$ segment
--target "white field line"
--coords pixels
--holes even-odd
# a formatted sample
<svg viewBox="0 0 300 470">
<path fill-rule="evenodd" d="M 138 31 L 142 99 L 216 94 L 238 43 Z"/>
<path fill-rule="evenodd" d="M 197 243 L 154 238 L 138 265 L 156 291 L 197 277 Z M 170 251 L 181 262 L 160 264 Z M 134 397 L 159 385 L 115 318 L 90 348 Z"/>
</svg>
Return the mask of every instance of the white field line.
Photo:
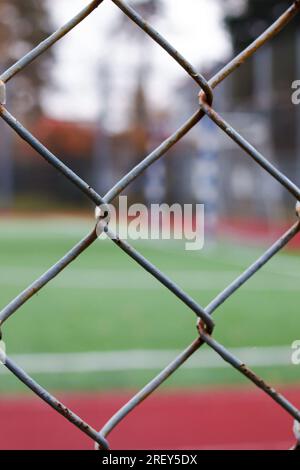
<svg viewBox="0 0 300 470">
<path fill-rule="evenodd" d="M 58 237 L 62 239 L 68 239 L 76 237 L 83 237 L 88 231 L 92 230 L 93 226 L 95 223 L 93 219 L 87 220 L 73 219 L 60 217 L 62 218 L 57 218 L 41 219 L 38 221 L 35 219 L 29 219 L 25 222 L 20 221 L 2 220 L 0 218 L 0 224 L 1 228 L 0 233 L 0 239 L 18 240 L 29 239 L 38 240 L 51 239 L 54 237 Z"/>
<path fill-rule="evenodd" d="M 14 360 L 29 373 L 42 374 L 102 372 L 138 370 L 158 370 L 163 368 L 181 352 L 176 350 L 128 350 L 126 351 L 96 352 L 69 353 L 57 354 L 40 353 L 19 355 L 11 355 L 10 357 Z M 276 367 L 280 366 L 287 367 L 292 365 L 291 360 L 292 349 L 287 346 L 279 346 L 277 347 L 241 348 L 232 348 L 230 351 L 251 367 Z M 207 349 L 198 352 L 182 367 L 186 369 L 212 369 L 229 367 L 221 358 L 212 351 Z M 6 368 L 0 366 L 0 374 L 8 373 Z"/>
<path fill-rule="evenodd" d="M 0 239 L 7 240 L 38 240 L 70 240 L 82 238 L 93 225 L 93 219 L 89 220 L 85 219 L 66 217 L 68 218 L 53 218 L 42 219 L 38 221 L 36 219 L 28 220 L 0 220 Z M 265 251 L 262 245 L 261 248 L 246 246 L 231 245 L 225 244 L 223 247 L 218 245 L 210 245 L 206 243 L 204 249 L 194 254 L 201 264 L 201 259 L 209 260 L 210 257 L 221 266 L 225 264 L 229 268 L 238 269 L 237 275 L 239 274 Z M 267 266 L 264 272 L 267 274 L 298 278 L 299 274 L 299 256 L 292 257 L 284 252 L 272 260 L 272 264 Z M 138 246 L 176 255 L 176 257 L 187 256 L 183 243 L 175 240 L 164 241 L 158 240 L 139 240 L 135 242 Z M 294 286 L 287 285 L 282 290 L 296 290 Z M 257 287 L 252 290 L 264 290 Z M 103 240 L 99 243 L 109 243 Z"/>
<path fill-rule="evenodd" d="M 58 218 L 52 217 L 38 220 L 34 219 L 22 220 L 0 220 L 0 239 L 7 240 L 37 240 L 71 240 L 85 236 L 87 231 L 91 230 L 94 225 L 94 219 L 66 218 Z M 207 258 L 211 256 L 217 255 L 221 263 L 227 263 L 242 267 L 244 259 L 246 264 L 257 258 L 264 250 L 263 245 L 260 247 L 242 244 L 239 246 L 234 241 L 232 245 L 225 241 L 220 247 L 218 243 L 212 245 L 207 241 L 202 251 L 194 253 L 199 256 L 199 261 L 202 257 Z M 184 245 L 184 241 L 172 240 L 136 240 L 135 244 L 143 246 L 160 251 L 162 250 L 172 252 L 176 251 L 176 255 L 185 255 Z M 292 257 L 285 253 L 280 253 L 280 262 L 285 261 L 286 268 L 292 266 L 297 270 L 299 265 L 299 257 Z M 108 243 L 108 239 L 103 242 Z M 271 244 L 271 240 L 267 245 Z"/>
<path fill-rule="evenodd" d="M 67 289 L 95 289 L 99 290 L 112 289 L 130 289 L 151 290 L 161 289 L 161 285 L 150 276 L 140 270 L 127 270 L 88 268 L 68 268 L 63 275 L 58 276 L 48 287 Z M 205 270 L 177 270 L 168 272 L 171 278 L 186 289 L 205 291 L 210 290 L 222 289 L 235 279 L 241 273 L 237 271 L 219 270 L 215 271 Z M 297 277 L 281 274 L 266 273 L 262 282 L 262 277 L 254 278 L 247 284 L 246 289 L 253 291 L 299 291 L 299 282 Z M 36 267 L 32 268 L 13 266 L 0 266 L 0 287 L 18 287 L 23 288 L 29 284 L 44 272 L 43 268 Z"/>
</svg>

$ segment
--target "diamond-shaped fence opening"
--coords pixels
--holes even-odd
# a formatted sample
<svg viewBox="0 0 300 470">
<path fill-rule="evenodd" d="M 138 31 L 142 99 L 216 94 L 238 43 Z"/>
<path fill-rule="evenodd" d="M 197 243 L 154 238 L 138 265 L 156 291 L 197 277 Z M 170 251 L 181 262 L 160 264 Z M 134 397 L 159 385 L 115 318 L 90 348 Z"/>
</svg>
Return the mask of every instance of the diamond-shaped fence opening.
<svg viewBox="0 0 300 470">
<path fill-rule="evenodd" d="M 157 160 L 161 158 L 206 115 L 220 128 L 258 164 L 282 185 L 296 200 L 296 214 L 300 217 L 300 189 L 262 155 L 212 108 L 214 89 L 240 66 L 260 48 L 278 34 L 300 10 L 300 0 L 292 1 L 289 8 L 260 36 L 213 77 L 208 81 L 168 42 L 130 6 L 122 0 L 105 0 L 111 1 L 180 65 L 199 86 L 199 102 L 195 114 L 180 128 L 119 181 L 103 198 L 86 182 L 54 155 L 11 115 L 5 106 L 5 84 L 33 61 L 65 36 L 101 5 L 104 0 L 94 0 L 77 15 L 8 69 L 0 77 L 0 114 L 3 120 L 44 159 L 61 173 L 89 198 L 97 207 L 101 206 L 102 211 L 109 211 L 108 204 Z M 0 349 L 0 360 L 14 375 L 43 400 L 94 441 L 98 449 L 109 449 L 108 435 L 123 419 L 164 382 L 205 343 L 228 363 L 269 396 L 295 420 L 295 434 L 299 444 L 300 411 L 283 396 L 267 384 L 229 351 L 213 338 L 214 323 L 212 316 L 216 309 L 228 299 L 296 236 L 300 230 L 300 222 L 296 220 L 289 230 L 278 240 L 254 263 L 222 292 L 205 307 L 201 306 L 133 247 L 113 234 L 109 226 L 103 223 L 102 226 L 110 240 L 146 270 L 196 314 L 198 335 L 194 342 L 114 415 L 102 428 L 99 432 L 91 427 L 36 382 Z M 0 311 L 0 327 L 23 305 L 60 273 L 97 240 L 97 230 L 99 219 L 93 230 L 60 260 Z M 195 108 L 198 101 L 195 96 Z"/>
</svg>

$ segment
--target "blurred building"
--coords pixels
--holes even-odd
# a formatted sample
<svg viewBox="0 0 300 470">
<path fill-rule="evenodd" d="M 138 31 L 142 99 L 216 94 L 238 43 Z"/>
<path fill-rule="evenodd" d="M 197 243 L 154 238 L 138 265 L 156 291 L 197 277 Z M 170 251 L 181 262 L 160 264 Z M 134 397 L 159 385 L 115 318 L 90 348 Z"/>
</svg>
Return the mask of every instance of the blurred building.
<svg viewBox="0 0 300 470">
<path fill-rule="evenodd" d="M 292 103 L 292 83 L 300 77 L 300 34 L 296 17 L 290 24 L 274 38 L 265 45 L 235 73 L 227 81 L 228 109 L 236 115 L 236 119 L 232 116 L 231 122 L 268 159 L 296 183 L 300 185 L 300 139 L 297 131 L 300 120 L 300 108 Z M 288 211 L 289 217 L 294 205 L 294 201 L 280 185 L 253 164 L 243 163 L 238 174 L 237 194 L 241 194 L 248 187 L 248 202 L 250 212 L 262 216 L 271 218 L 281 217 Z M 235 54 L 239 52 L 267 28 L 292 3 L 285 0 L 276 1 L 272 0 L 261 1 L 256 0 L 248 2 L 248 7 L 240 14 L 227 17 L 227 21 L 232 38 Z M 231 158 L 247 159 L 246 155 L 233 149 L 235 154 Z"/>
<path fill-rule="evenodd" d="M 300 120 L 300 106 L 295 106 L 292 102 L 292 84 L 296 79 L 300 79 L 300 34 L 295 23 L 292 23 L 274 39 L 263 47 L 215 90 L 214 108 L 244 137 L 268 159 L 295 182 L 300 185 L 300 139 L 297 130 Z M 211 217 L 234 218 L 265 221 L 271 224 L 277 220 L 281 220 L 293 210 L 294 201 L 284 189 L 213 123 L 208 124 L 208 118 L 204 118 L 196 128 L 187 135 L 175 152 L 181 155 L 181 161 L 175 159 L 178 172 L 186 174 L 185 185 L 185 197 L 202 202 L 209 208 Z M 172 111 L 173 125 L 183 124 L 183 116 L 189 117 L 196 109 L 198 89 L 193 84 L 190 79 L 186 79 L 177 89 Z M 250 17 L 248 19 L 253 28 L 253 39 L 263 31 L 269 24 Z M 212 77 L 226 62 L 207 70 L 200 70 L 208 78 Z M 233 38 L 236 54 L 250 42 L 240 43 L 239 38 Z M 273 12 L 274 20 L 282 12 L 277 9 Z"/>
<path fill-rule="evenodd" d="M 21 209 L 39 209 L 52 207 L 57 208 L 81 208 L 85 201 L 82 194 L 50 165 L 32 148 L 17 136 L 14 141 L 14 207 Z M 29 129 L 47 148 L 82 177 L 87 180 L 90 176 L 94 141 L 96 130 L 95 126 L 73 122 L 59 121 L 42 116 L 35 123 L 31 123 Z"/>
</svg>

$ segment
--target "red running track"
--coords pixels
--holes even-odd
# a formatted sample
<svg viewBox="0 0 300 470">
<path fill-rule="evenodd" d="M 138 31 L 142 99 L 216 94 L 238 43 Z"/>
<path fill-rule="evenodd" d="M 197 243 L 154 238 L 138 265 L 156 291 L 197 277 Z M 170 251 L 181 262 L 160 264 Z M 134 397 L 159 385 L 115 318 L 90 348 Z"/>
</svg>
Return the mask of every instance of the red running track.
<svg viewBox="0 0 300 470">
<path fill-rule="evenodd" d="M 231 449 L 287 449 L 293 445 L 294 441 L 292 430 L 293 421 L 287 413 L 261 392 L 235 388 L 222 391 L 181 391 L 156 394 L 147 400 L 126 419 L 108 438 L 113 449 Z M 35 398 L 3 397 L 0 401 L 0 449 L 93 449 L 93 442 L 41 401 Z M 59 395 L 65 404 L 97 429 L 132 395 L 113 392 L 103 394 Z M 296 406 L 300 407 L 300 388 L 291 388 L 284 391 L 286 395 Z"/>
</svg>

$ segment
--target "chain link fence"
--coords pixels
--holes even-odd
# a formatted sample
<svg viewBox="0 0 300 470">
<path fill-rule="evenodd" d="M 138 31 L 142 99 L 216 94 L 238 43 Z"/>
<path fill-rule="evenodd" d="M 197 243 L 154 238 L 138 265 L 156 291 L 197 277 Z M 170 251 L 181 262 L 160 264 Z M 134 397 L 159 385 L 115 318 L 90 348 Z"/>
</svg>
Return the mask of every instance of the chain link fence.
<svg viewBox="0 0 300 470">
<path fill-rule="evenodd" d="M 296 200 L 296 215 L 300 219 L 300 189 L 275 167 L 234 129 L 212 108 L 214 89 L 266 43 L 279 33 L 300 10 L 300 0 L 296 0 L 263 34 L 208 81 L 169 43 L 128 4 L 121 0 L 105 0 L 111 1 L 180 65 L 198 85 L 200 89 L 199 99 L 200 107 L 195 96 L 195 114 L 180 128 L 118 182 L 106 195 L 102 197 L 31 134 L 5 107 L 5 84 L 66 35 L 102 4 L 104 0 L 94 0 L 72 19 L 7 70 L 0 77 L 0 115 L 5 122 L 43 158 L 88 197 L 97 208 L 97 224 L 90 233 L 53 266 L 0 311 L 0 327 L 16 312 L 96 241 L 99 234 L 99 226 L 115 244 L 138 264 L 147 271 L 195 313 L 197 320 L 197 336 L 194 342 L 115 414 L 103 427 L 99 432 L 86 423 L 35 381 L 0 349 L 0 360 L 16 377 L 44 401 L 94 441 L 98 449 L 108 450 L 110 447 L 107 439 L 112 430 L 133 410 L 159 387 L 205 343 L 223 359 L 276 402 L 295 421 L 296 449 L 300 448 L 300 411 L 282 395 L 266 383 L 228 350 L 213 338 L 213 332 L 215 325 L 212 314 L 243 285 L 293 239 L 300 232 L 300 221 L 295 220 L 291 228 L 258 259 L 207 306 L 203 307 L 199 304 L 134 248 L 113 234 L 107 222 L 109 209 L 108 205 L 129 185 L 157 160 L 161 158 L 180 140 L 206 115 L 219 127 L 259 165 L 281 184 Z"/>
</svg>

